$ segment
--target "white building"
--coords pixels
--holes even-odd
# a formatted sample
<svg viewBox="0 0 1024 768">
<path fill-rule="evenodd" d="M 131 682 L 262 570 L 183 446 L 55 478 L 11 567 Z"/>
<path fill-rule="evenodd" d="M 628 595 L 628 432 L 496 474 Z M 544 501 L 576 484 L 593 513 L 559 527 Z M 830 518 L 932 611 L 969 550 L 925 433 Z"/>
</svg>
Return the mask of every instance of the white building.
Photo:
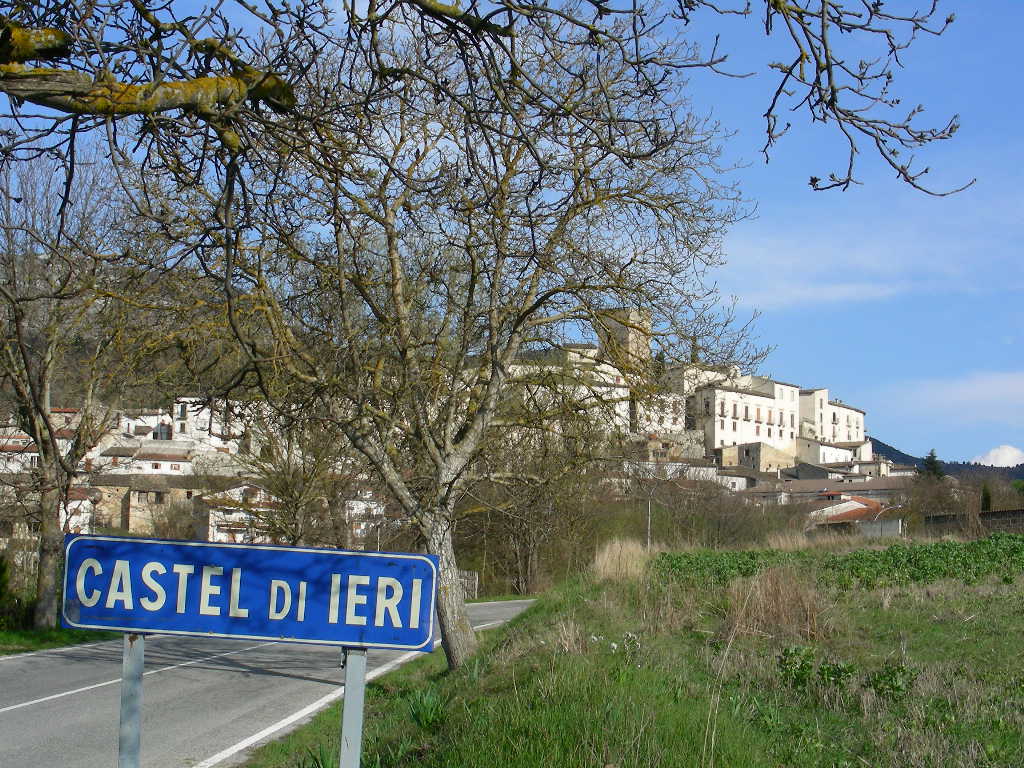
<svg viewBox="0 0 1024 768">
<path fill-rule="evenodd" d="M 695 419 L 698 426 L 704 432 L 706 449 L 709 454 L 724 447 L 755 443 L 764 443 L 779 451 L 795 456 L 795 440 L 798 433 L 799 403 L 797 386 L 759 376 L 739 376 L 735 383 L 709 383 L 698 388 L 691 401 L 696 412 Z"/>
<path fill-rule="evenodd" d="M 799 412 L 802 435 L 831 443 L 862 443 L 866 442 L 865 412 L 836 399 L 830 399 L 827 387 L 816 389 L 801 389 L 799 393 Z M 860 456 L 866 461 L 871 456 Z"/>
</svg>

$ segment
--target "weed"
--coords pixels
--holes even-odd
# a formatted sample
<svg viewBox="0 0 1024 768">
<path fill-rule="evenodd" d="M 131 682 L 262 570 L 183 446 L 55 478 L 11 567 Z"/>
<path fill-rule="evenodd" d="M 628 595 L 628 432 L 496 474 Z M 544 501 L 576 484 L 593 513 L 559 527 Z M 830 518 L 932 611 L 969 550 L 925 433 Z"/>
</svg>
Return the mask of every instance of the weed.
<svg viewBox="0 0 1024 768">
<path fill-rule="evenodd" d="M 819 666 L 817 672 L 818 681 L 823 687 L 835 689 L 845 689 L 850 681 L 856 676 L 856 666 L 851 663 L 823 661 Z"/>
<path fill-rule="evenodd" d="M 909 693 L 913 684 L 919 675 L 919 671 L 901 663 L 888 663 L 881 669 L 868 675 L 864 685 L 881 698 L 892 701 L 900 700 L 906 697 Z"/>
<path fill-rule="evenodd" d="M 422 729 L 429 732 L 438 731 L 446 721 L 448 713 L 448 701 L 440 692 L 433 687 L 427 687 L 415 691 L 409 696 L 408 701 L 409 714 L 413 722 Z"/>
<path fill-rule="evenodd" d="M 307 748 L 306 752 L 300 759 L 294 768 L 331 768 L 338 763 L 337 755 L 330 751 L 321 743 L 315 751 L 311 748 Z"/>
<path fill-rule="evenodd" d="M 805 690 L 812 677 L 815 666 L 815 652 L 813 648 L 802 646 L 789 646 L 781 651 L 777 659 L 780 676 L 787 685 L 797 690 Z"/>
</svg>

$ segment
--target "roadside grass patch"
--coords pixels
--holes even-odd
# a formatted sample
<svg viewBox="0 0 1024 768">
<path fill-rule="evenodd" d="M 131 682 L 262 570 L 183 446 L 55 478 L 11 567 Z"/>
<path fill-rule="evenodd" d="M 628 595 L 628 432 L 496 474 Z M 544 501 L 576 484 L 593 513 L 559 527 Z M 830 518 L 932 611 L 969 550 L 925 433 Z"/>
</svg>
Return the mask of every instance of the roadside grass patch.
<svg viewBox="0 0 1024 768">
<path fill-rule="evenodd" d="M 23 629 L 16 630 L 8 629 L 0 629 L 0 655 L 5 655 L 42 650 L 85 643 L 120 639 L 120 634 L 104 631 L 54 628 L 45 630 Z"/>
</svg>

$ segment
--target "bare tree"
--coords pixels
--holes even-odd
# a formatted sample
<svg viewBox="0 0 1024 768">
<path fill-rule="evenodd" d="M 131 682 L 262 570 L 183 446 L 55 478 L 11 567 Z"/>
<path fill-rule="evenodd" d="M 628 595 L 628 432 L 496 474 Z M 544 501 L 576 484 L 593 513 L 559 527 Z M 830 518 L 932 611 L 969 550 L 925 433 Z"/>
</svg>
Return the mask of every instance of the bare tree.
<svg viewBox="0 0 1024 768">
<path fill-rule="evenodd" d="M 70 194 L 65 188 L 61 165 L 39 159 L 31 164 L 16 164 L 3 170 L 4 197 L 0 202 L 0 304 L 2 315 L 2 345 L 0 349 L 0 385 L 16 424 L 30 438 L 39 458 L 18 481 L 32 500 L 30 515 L 39 526 L 36 626 L 53 626 L 56 620 L 62 545 L 61 509 L 80 462 L 109 424 L 109 406 L 100 402 L 122 352 L 121 306 L 114 296 L 114 286 L 126 284 L 108 250 L 120 240 L 115 208 L 111 206 L 111 186 L 95 168 L 81 170 Z M 73 401 L 79 407 L 75 417 L 55 413 L 56 407 Z"/>
<path fill-rule="evenodd" d="M 219 3 L 180 15 L 173 4 L 132 0 L 130 13 L 112 0 L 70 5 L 54 1 L 11 8 L 0 43 L 0 90 L 12 97 L 5 156 L 23 157 L 47 148 L 74 159 L 76 137 L 85 130 L 103 130 L 119 172 L 134 158 L 142 167 L 133 205 L 178 245 L 175 259 L 222 282 L 229 323 L 248 358 L 247 372 L 232 380 L 272 388 L 275 401 L 319 402 L 323 420 L 361 452 L 443 562 L 439 610 L 449 664 L 459 665 L 474 645 L 456 581 L 451 532 L 455 500 L 511 389 L 513 363 L 524 351 L 577 340 L 584 326 L 607 326 L 611 310 L 630 306 L 650 313 L 652 338 L 672 358 L 682 336 L 722 340 L 724 358 L 734 346 L 705 274 L 718 260 L 718 235 L 735 216 L 735 193 L 719 184 L 713 128 L 691 115 L 681 101 L 687 69 L 723 65 L 717 49 L 704 56 L 676 39 L 682 23 L 720 7 L 702 0 L 655 6 L 593 2 L 471 4 L 467 9 L 426 0 L 346 5 L 339 25 L 325 3 L 246 2 L 233 12 Z M 780 85 L 769 110 L 769 144 L 782 132 L 772 116 L 790 96 L 816 119 L 834 122 L 851 139 L 871 142 L 884 157 L 952 135 L 956 122 L 936 131 L 914 129 L 910 120 L 875 119 L 874 109 L 889 107 L 888 80 L 904 41 L 927 28 L 936 10 L 905 18 L 859 0 L 766 1 L 766 31 L 786 27 L 797 62 L 780 68 Z M 831 42 L 836 30 L 883 42 L 889 49 L 874 65 L 850 67 Z M 622 376 L 639 386 L 644 366 L 631 364 Z M 893 160 L 905 181 L 918 185 L 919 174 Z M 846 186 L 852 169 L 823 186 Z"/>
<path fill-rule="evenodd" d="M 178 8 L 166 0 L 131 0 L 129 7 L 118 0 L 71 3 L 49 1 L 6 8 L 0 44 L 0 91 L 12 97 L 12 113 L 19 121 L 3 149 L 58 147 L 71 152 L 76 132 L 101 127 L 123 147 L 146 145 L 148 160 L 189 176 L 199 173 L 211 139 L 233 154 L 247 149 L 253 134 L 281 128 L 280 116 L 316 116 L 296 94 L 313 59 L 340 49 L 374 79 L 375 90 L 385 92 L 403 78 L 415 78 L 470 115 L 477 113 L 472 96 L 453 87 L 447 73 L 408 58 L 392 32 L 398 28 L 430 45 L 432 51 L 457 52 L 461 62 L 508 102 L 529 97 L 542 111 L 564 111 L 571 103 L 541 77 L 531 50 L 538 36 L 546 48 L 586 47 L 607 50 L 632 71 L 637 96 L 642 98 L 669 62 L 653 56 L 649 40 L 687 29 L 714 41 L 707 55 L 682 64 L 725 74 L 726 59 L 713 32 L 716 13 L 762 18 L 765 36 L 783 39 L 789 56 L 767 64 L 779 74 L 766 106 L 766 153 L 790 126 L 779 117 L 785 110 L 803 110 L 813 122 L 834 125 L 850 146 L 844 169 L 809 180 L 813 189 L 845 188 L 854 182 L 854 163 L 862 143 L 874 149 L 902 180 L 921 190 L 929 168 L 914 166 L 912 152 L 934 141 L 951 138 L 959 127 L 956 115 L 937 127 L 920 127 L 921 104 L 906 108 L 892 86 L 902 55 L 919 35 L 941 35 L 955 17 L 940 13 L 938 0 L 909 13 L 869 0 L 748 0 L 721 3 L 710 0 L 676 0 L 658 5 L 577 0 L 456 5 L 426 0 L 343 2 L 339 16 L 321 0 L 288 3 L 275 0 Z M 523 142 L 532 143 L 527 122 L 510 127 Z M 585 131 L 589 115 L 578 111 L 577 122 Z M 126 117 L 132 128 L 115 134 Z"/>
<path fill-rule="evenodd" d="M 547 112 L 524 97 L 513 103 L 462 67 L 459 55 L 433 52 L 429 45 L 406 41 L 406 59 L 449 73 L 449 87 L 473 95 L 478 117 L 473 124 L 416 78 L 408 78 L 386 99 L 377 95 L 374 79 L 344 60 L 320 62 L 318 75 L 331 84 L 308 97 L 348 102 L 374 99 L 355 122 L 344 108 L 310 129 L 311 137 L 296 146 L 270 145 L 263 174 L 239 167 L 208 194 L 225 229 L 201 253 L 210 272 L 223 268 L 231 323 L 271 401 L 307 404 L 360 452 L 441 561 L 439 613 L 449 663 L 457 667 L 475 645 L 465 614 L 452 541 L 455 508 L 475 460 L 494 432 L 550 416 L 511 404 L 523 394 L 522 374 L 563 397 L 543 405 L 595 414 L 617 408 L 628 389 L 639 391 L 650 376 L 652 342 L 672 361 L 692 334 L 718 339 L 722 358 L 742 357 L 743 338 L 716 307 L 716 294 L 703 277 L 719 260 L 719 234 L 736 216 L 734 191 L 716 182 L 714 129 L 689 114 L 676 95 L 679 69 L 670 68 L 645 100 L 626 100 L 634 85 L 631 65 L 601 50 L 574 46 L 553 50 L 523 35 L 546 89 L 562 91 L 575 105 L 571 111 Z M 564 346 L 597 327 L 606 338 L 623 329 L 642 338 L 634 355 L 590 360 L 568 368 L 522 366 L 532 354 Z M 694 54 L 687 48 L 666 42 L 657 55 L 681 63 Z M 594 131 L 581 131 L 573 111 L 592 111 Z M 519 141 L 517 125 L 530 123 L 531 145 Z M 487 116 L 489 124 L 481 142 L 475 128 Z M 634 315 L 617 311 L 621 307 L 643 308 Z M 329 116 L 326 100 L 315 111 Z"/>
<path fill-rule="evenodd" d="M 359 493 L 363 468 L 345 442 L 339 442 L 335 433 L 322 427 L 306 413 L 296 422 L 280 418 L 264 409 L 249 409 L 262 411 L 246 419 L 246 435 L 248 450 L 237 455 L 235 460 L 249 477 L 271 497 L 272 503 L 251 505 L 249 509 L 256 527 L 277 541 L 294 544 L 352 547 L 352 522 L 344 503 Z"/>
</svg>

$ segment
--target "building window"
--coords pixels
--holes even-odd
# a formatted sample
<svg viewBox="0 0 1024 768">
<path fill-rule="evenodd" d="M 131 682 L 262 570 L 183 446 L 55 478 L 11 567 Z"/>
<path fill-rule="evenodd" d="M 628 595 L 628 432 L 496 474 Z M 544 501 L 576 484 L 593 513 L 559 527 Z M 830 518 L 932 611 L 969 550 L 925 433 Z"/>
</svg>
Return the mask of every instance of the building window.
<svg viewBox="0 0 1024 768">
<path fill-rule="evenodd" d="M 749 413 L 749 406 L 744 406 L 744 420 L 748 420 L 748 422 L 750 418 Z"/>
<path fill-rule="evenodd" d="M 734 419 L 737 418 L 738 414 L 738 405 L 735 403 L 733 403 L 732 410 L 732 416 Z"/>
<path fill-rule="evenodd" d="M 760 436 L 760 425 L 758 424 L 756 425 L 755 426 L 755 434 L 756 436 Z"/>
<path fill-rule="evenodd" d="M 180 403 L 178 410 L 178 418 L 183 420 L 187 418 L 187 411 L 185 403 Z"/>
<path fill-rule="evenodd" d="M 186 499 L 192 499 L 193 497 L 193 491 L 189 490 L 185 493 Z"/>
<path fill-rule="evenodd" d="M 65 416 L 64 419 L 64 424 L 66 425 L 70 425 L 71 421 L 71 417 L 69 416 Z"/>
<path fill-rule="evenodd" d="M 119 462 L 119 458 L 117 456 L 113 456 L 111 459 L 111 466 L 116 467 L 117 467 Z"/>
<path fill-rule="evenodd" d="M 737 423 L 738 422 L 734 421 L 732 423 L 732 431 L 737 431 Z"/>
<path fill-rule="evenodd" d="M 772 436 L 772 428 L 770 427 L 768 427 L 767 431 L 767 435 L 770 439 Z"/>
<path fill-rule="evenodd" d="M 794 434 L 791 430 L 790 435 L 790 439 L 794 439 Z"/>
<path fill-rule="evenodd" d="M 711 405 L 709 400 L 706 397 L 703 402 L 704 406 L 704 411 L 705 415 L 710 415 L 711 411 Z"/>
<path fill-rule="evenodd" d="M 180 471 L 181 467 L 180 468 L 180 464 L 171 464 L 171 470 L 174 471 Z"/>
<path fill-rule="evenodd" d="M 178 431 L 179 433 L 183 433 L 187 430 L 187 426 L 185 422 L 179 422 L 178 427 Z"/>
<path fill-rule="evenodd" d="M 148 493 L 145 491 L 136 491 L 136 498 L 137 502 L 142 503 L 148 503 Z"/>
<path fill-rule="evenodd" d="M 719 405 L 720 405 L 719 410 L 719 414 L 720 416 L 724 416 L 726 415 L 726 411 L 725 402 L 721 401 Z"/>
<path fill-rule="evenodd" d="M 166 496 L 165 492 L 157 491 L 154 494 L 154 503 L 160 505 L 165 504 L 165 496 Z"/>
<path fill-rule="evenodd" d="M 761 409 L 759 406 L 756 410 L 755 414 L 755 418 L 757 422 L 761 422 Z"/>
<path fill-rule="evenodd" d="M 790 426 L 791 428 L 795 428 L 795 416 L 792 412 L 790 415 Z"/>
<path fill-rule="evenodd" d="M 156 470 L 160 470 L 161 468 L 161 464 L 155 462 L 151 464 L 152 469 Z"/>
<path fill-rule="evenodd" d="M 720 429 L 724 431 L 725 429 L 725 421 L 724 419 L 720 419 Z"/>
<path fill-rule="evenodd" d="M 38 456 L 32 455 L 34 456 L 30 456 L 30 460 L 29 462 L 30 466 L 34 468 L 38 467 L 39 463 Z"/>
</svg>

